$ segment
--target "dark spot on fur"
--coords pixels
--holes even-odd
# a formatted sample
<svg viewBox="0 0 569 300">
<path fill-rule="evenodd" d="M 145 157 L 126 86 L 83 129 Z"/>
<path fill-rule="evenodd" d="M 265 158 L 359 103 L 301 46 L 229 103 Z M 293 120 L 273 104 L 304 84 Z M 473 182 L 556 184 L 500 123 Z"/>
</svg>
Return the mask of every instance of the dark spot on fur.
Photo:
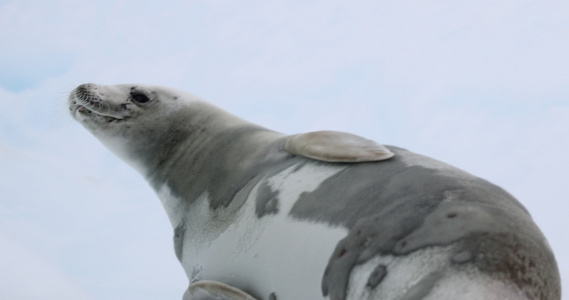
<svg viewBox="0 0 569 300">
<path fill-rule="evenodd" d="M 278 203 L 279 205 L 278 193 L 277 191 L 273 191 L 271 187 L 264 181 L 259 188 L 257 192 L 255 211 L 258 218 L 262 217 L 269 214 L 274 214 L 278 213 Z"/>
<path fill-rule="evenodd" d="M 451 219 L 456 217 L 457 215 L 457 213 L 453 212 L 448 214 L 447 213 L 447 218 Z"/>
<path fill-rule="evenodd" d="M 373 289 L 374 288 L 384 279 L 387 274 L 387 269 L 385 265 L 378 265 L 373 271 L 370 275 L 369 280 L 368 278 L 367 286 Z"/>
<path fill-rule="evenodd" d="M 183 253 L 184 237 L 186 229 L 185 226 L 185 222 L 181 222 L 174 230 L 174 234 L 173 238 L 175 254 L 179 261 L 183 260 L 182 259 Z"/>
</svg>

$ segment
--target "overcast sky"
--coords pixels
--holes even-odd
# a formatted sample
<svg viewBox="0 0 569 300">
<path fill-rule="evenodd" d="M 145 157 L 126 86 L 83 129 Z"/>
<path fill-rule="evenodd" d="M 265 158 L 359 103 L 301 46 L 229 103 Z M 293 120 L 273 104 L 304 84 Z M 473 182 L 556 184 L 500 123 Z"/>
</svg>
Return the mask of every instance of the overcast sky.
<svg viewBox="0 0 569 300">
<path fill-rule="evenodd" d="M 281 132 L 292 133 L 329 129 L 352 132 L 385 144 L 395 145 L 445 161 L 504 187 L 526 206 L 554 249 L 564 279 L 569 277 L 569 137 L 569 1 L 336 1 L 328 0 L 316 1 L 144 1 L 0 0 L 0 299 L 180 299 L 188 282 L 171 246 L 172 230 L 160 203 L 141 177 L 109 152 L 67 114 L 66 97 L 76 85 L 87 82 L 106 84 L 129 83 L 159 84 L 187 90 L 246 119 Z"/>
</svg>

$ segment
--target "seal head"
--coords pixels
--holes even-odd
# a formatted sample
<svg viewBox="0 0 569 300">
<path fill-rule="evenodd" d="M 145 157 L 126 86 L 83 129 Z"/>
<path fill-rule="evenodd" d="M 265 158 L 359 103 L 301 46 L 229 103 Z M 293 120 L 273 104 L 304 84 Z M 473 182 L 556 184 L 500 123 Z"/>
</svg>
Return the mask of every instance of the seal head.
<svg viewBox="0 0 569 300">
<path fill-rule="evenodd" d="M 190 95 L 186 97 L 187 101 L 178 101 L 179 92 L 168 89 L 137 85 L 126 85 L 104 86 L 92 84 L 82 84 L 72 91 L 69 98 L 69 108 L 71 115 L 101 141 L 106 146 L 118 156 L 133 166 L 144 175 L 155 166 L 155 159 L 148 157 L 157 155 L 167 157 L 171 153 L 164 153 L 168 150 L 158 144 L 167 141 L 168 133 L 180 130 L 180 126 L 170 122 L 160 121 L 177 117 L 175 113 L 193 102 L 192 99 L 198 102 L 197 98 Z M 179 142 L 183 135 L 176 136 Z M 182 127 L 188 127 L 185 120 Z M 195 121 L 200 122 L 198 117 Z"/>
</svg>

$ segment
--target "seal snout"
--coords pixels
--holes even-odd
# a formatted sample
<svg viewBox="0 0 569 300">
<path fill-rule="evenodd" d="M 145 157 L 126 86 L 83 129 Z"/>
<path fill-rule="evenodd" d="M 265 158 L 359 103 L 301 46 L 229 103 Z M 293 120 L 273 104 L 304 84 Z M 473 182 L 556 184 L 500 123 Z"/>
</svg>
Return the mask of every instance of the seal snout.
<svg viewBox="0 0 569 300">
<path fill-rule="evenodd" d="M 82 84 L 75 88 L 71 93 L 69 99 L 69 107 L 72 114 L 78 113 L 85 114 L 90 114 L 93 112 L 97 113 L 101 109 L 101 105 L 100 101 L 96 95 L 92 92 L 93 84 L 89 83 L 85 84 Z"/>
<path fill-rule="evenodd" d="M 109 122 L 120 120 L 125 118 L 117 110 L 117 106 L 105 99 L 105 95 L 106 95 L 104 87 L 102 92 L 100 86 L 90 83 L 81 84 L 72 91 L 69 98 L 69 108 L 71 113 L 75 118 L 79 115 L 86 116 L 90 119 L 94 119 L 103 120 Z"/>
<path fill-rule="evenodd" d="M 85 83 L 87 84 L 82 84 L 76 87 L 72 93 L 73 97 L 77 100 L 78 104 L 84 106 L 89 109 L 96 108 L 94 109 L 99 110 L 101 105 L 103 105 L 103 102 L 97 91 L 96 85 L 91 83 Z"/>
<path fill-rule="evenodd" d="M 93 88 L 93 84 L 89 83 L 85 83 L 87 84 L 82 84 L 77 87 L 74 91 L 74 94 L 78 99 L 88 101 L 92 96 L 91 89 Z"/>
</svg>

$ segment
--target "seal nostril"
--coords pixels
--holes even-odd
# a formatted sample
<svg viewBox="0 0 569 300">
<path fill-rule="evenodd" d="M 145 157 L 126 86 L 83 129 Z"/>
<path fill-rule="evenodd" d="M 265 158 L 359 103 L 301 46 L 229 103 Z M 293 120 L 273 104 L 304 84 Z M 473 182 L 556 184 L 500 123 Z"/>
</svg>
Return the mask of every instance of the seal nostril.
<svg viewBox="0 0 569 300">
<path fill-rule="evenodd" d="M 451 219 L 456 217 L 458 214 L 454 212 L 449 213 L 447 214 L 447 218 Z"/>
</svg>

